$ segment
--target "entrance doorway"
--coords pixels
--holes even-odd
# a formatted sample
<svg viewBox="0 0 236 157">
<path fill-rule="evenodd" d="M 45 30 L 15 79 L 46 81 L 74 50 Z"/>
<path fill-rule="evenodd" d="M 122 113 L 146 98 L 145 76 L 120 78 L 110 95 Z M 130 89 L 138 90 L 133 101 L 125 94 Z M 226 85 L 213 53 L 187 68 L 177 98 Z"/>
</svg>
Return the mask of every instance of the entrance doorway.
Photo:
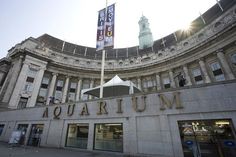
<svg viewBox="0 0 236 157">
<path fill-rule="evenodd" d="M 25 138 L 28 127 L 28 124 L 18 124 L 17 130 L 20 131 L 21 131 L 21 136 L 19 142 L 19 144 L 24 145 L 25 143 Z"/>
<path fill-rule="evenodd" d="M 123 150 L 123 125 L 120 123 L 113 123 L 109 124 L 105 123 L 107 124 L 95 124 L 95 134 L 94 145 L 94 149 L 98 150 L 102 150 L 113 151 L 122 152 Z"/>
<path fill-rule="evenodd" d="M 89 128 L 89 124 L 68 124 L 67 138 L 66 142 L 66 146 L 69 147 L 75 147 L 85 149 L 87 149 L 88 137 Z"/>
<path fill-rule="evenodd" d="M 221 120 L 202 120 L 184 121 L 180 121 L 178 122 L 180 133 L 181 140 L 183 149 L 184 157 L 231 157 L 236 156 L 236 147 L 235 134 L 234 129 L 232 125 L 232 121 L 227 119 L 223 119 Z"/>
<path fill-rule="evenodd" d="M 41 139 L 41 135 L 43 131 L 44 125 L 42 124 L 32 124 L 31 131 L 29 136 L 28 145 L 33 146 L 40 146 Z"/>
</svg>

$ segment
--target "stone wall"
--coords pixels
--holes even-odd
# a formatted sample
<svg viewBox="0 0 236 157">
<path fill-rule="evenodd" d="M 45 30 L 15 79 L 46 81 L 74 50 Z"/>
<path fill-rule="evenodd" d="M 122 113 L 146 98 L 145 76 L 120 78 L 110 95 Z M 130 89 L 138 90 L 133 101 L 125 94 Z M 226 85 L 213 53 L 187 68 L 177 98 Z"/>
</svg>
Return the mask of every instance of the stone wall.
<svg viewBox="0 0 236 157">
<path fill-rule="evenodd" d="M 231 119 L 235 127 L 236 123 L 236 92 L 235 94 L 236 85 L 236 81 L 229 81 L 219 84 L 211 84 L 193 88 L 188 88 L 151 93 L 135 95 L 98 100 L 78 102 L 70 104 L 66 103 L 65 104 L 41 107 L 28 108 L 20 110 L 16 110 L 0 112 L 0 123 L 5 125 L 0 141 L 8 141 L 12 131 L 15 130 L 18 124 L 44 124 L 44 128 L 42 136 L 41 145 L 48 147 L 65 147 L 65 143 L 68 123 L 89 123 L 88 150 L 93 150 L 94 130 L 94 124 L 101 123 L 123 123 L 123 148 L 125 154 L 144 154 L 155 155 L 159 154 L 168 156 L 183 157 L 182 147 L 177 122 L 181 120 L 225 119 Z M 29 135 L 30 126 L 28 127 L 27 136 Z"/>
</svg>

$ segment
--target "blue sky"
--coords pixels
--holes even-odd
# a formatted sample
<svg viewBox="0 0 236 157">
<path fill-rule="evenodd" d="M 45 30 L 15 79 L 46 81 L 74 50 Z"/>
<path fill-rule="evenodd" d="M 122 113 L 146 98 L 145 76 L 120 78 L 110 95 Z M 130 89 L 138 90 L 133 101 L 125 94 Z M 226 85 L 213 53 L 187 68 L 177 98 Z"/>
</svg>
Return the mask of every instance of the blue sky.
<svg viewBox="0 0 236 157">
<path fill-rule="evenodd" d="M 45 33 L 49 34 L 65 41 L 86 46 L 95 47 L 96 43 L 96 33 L 97 15 L 99 10 L 105 7 L 105 0 L 0 0 L 0 58 L 7 56 L 7 51 L 16 44 L 29 37 L 37 37 Z M 116 2 L 115 29 L 115 47 L 128 47 L 138 45 L 138 36 L 139 30 L 138 21 L 143 13 L 149 20 L 150 26 L 154 40 L 159 39 L 181 28 L 199 16 L 199 12 L 203 13 L 210 7 L 216 3 L 216 0 L 135 0 L 108 0 L 108 5 Z"/>
</svg>

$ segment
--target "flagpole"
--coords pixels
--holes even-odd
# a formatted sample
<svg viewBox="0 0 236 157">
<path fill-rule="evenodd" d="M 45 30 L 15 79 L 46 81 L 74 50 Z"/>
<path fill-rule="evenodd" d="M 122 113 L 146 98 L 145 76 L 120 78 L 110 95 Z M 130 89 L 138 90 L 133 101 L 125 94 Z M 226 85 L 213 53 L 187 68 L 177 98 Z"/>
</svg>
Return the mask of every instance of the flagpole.
<svg viewBox="0 0 236 157">
<path fill-rule="evenodd" d="M 101 73 L 100 88 L 100 98 L 103 98 L 103 90 L 104 76 L 104 71 L 105 57 L 105 49 L 103 46 L 102 55 L 102 60 L 101 69 Z M 106 26 L 105 22 L 106 24 L 107 9 L 108 0 L 106 0 L 105 14 L 105 18 L 104 23 L 105 21 L 104 26 L 104 31 L 103 36 L 104 42 L 105 44 L 105 32 Z"/>
</svg>

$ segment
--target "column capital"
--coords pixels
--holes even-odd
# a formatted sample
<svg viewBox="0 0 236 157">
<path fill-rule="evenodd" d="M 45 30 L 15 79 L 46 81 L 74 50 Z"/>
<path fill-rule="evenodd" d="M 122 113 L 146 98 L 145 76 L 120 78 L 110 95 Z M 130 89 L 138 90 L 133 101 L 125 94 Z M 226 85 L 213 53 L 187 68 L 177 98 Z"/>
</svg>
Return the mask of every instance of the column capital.
<svg viewBox="0 0 236 157">
<path fill-rule="evenodd" d="M 217 53 L 222 52 L 223 54 L 223 49 L 222 48 L 215 51 Z"/>
<path fill-rule="evenodd" d="M 81 80 L 82 82 L 83 78 L 81 77 L 77 77 L 78 81 Z"/>
<path fill-rule="evenodd" d="M 67 77 L 65 78 L 71 78 L 73 76 L 68 75 L 64 75 Z"/>
<path fill-rule="evenodd" d="M 54 76 L 58 76 L 58 73 L 54 72 L 52 72 L 53 77 Z"/>
<path fill-rule="evenodd" d="M 21 54 L 19 58 L 22 59 L 25 57 L 22 55 Z"/>
<path fill-rule="evenodd" d="M 188 65 L 187 64 L 183 64 L 182 66 L 184 69 L 184 67 L 188 68 Z"/>
</svg>

